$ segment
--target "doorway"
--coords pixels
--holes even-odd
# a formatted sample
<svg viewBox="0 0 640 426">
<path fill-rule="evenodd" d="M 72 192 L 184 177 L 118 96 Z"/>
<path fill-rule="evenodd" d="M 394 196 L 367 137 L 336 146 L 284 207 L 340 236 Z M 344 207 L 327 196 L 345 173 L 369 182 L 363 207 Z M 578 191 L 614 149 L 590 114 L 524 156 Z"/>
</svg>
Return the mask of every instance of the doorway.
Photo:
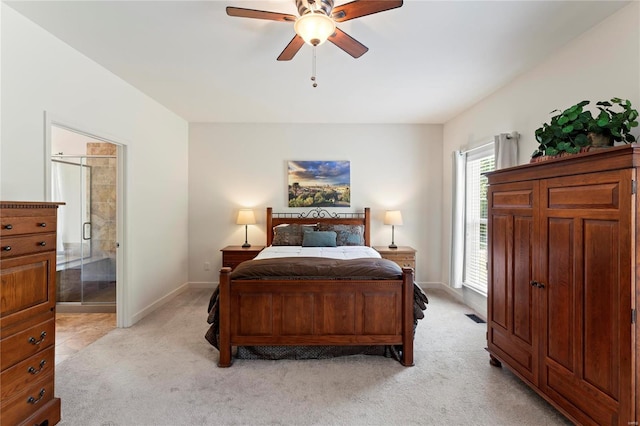
<svg viewBox="0 0 640 426">
<path fill-rule="evenodd" d="M 110 142 L 94 138 L 61 126 L 51 125 L 51 153 L 50 164 L 51 200 L 65 202 L 58 210 L 58 233 L 56 266 L 57 280 L 57 312 L 78 313 L 116 312 L 116 295 L 118 270 L 117 253 L 118 242 L 117 235 L 119 145 Z"/>
</svg>

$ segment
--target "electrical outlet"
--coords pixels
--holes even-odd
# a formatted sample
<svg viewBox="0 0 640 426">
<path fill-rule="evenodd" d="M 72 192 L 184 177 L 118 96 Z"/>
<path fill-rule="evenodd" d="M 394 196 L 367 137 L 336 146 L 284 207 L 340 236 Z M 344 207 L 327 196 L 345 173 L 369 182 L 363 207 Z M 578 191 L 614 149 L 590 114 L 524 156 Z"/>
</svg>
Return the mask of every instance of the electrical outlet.
<svg viewBox="0 0 640 426">
<path fill-rule="evenodd" d="M 204 269 L 205 271 L 209 271 L 211 266 L 210 263 L 211 262 L 204 262 Z"/>
</svg>

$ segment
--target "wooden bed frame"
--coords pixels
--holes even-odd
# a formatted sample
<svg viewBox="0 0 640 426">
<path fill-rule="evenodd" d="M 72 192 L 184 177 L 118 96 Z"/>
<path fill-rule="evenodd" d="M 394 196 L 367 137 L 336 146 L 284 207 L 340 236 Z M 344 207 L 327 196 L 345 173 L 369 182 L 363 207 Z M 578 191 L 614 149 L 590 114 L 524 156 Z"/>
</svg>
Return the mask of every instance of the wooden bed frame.
<svg viewBox="0 0 640 426">
<path fill-rule="evenodd" d="M 332 279 L 286 280 L 230 280 L 231 268 L 221 268 L 219 290 L 219 367 L 228 367 L 232 363 L 232 346 L 289 345 L 403 345 L 401 364 L 405 366 L 413 366 L 414 307 L 413 268 L 403 268 L 402 280 L 340 280 Z M 319 208 L 306 214 L 293 213 L 275 214 L 267 207 L 267 243 L 271 246 L 274 226 L 285 223 L 311 224 L 315 223 L 350 224 L 365 225 L 365 244 L 370 246 L 370 209 L 365 207 L 364 213 L 333 214 Z"/>
</svg>

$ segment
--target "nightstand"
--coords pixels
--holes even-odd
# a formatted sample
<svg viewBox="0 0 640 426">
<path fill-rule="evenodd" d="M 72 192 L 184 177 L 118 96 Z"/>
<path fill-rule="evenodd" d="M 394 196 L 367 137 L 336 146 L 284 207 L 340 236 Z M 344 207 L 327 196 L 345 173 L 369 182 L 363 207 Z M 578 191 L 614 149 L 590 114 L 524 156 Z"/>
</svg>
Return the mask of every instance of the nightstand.
<svg viewBox="0 0 640 426">
<path fill-rule="evenodd" d="M 253 259 L 265 246 L 261 245 L 253 245 L 248 248 L 244 248 L 238 245 L 239 246 L 228 246 L 222 249 L 222 267 L 229 267 L 233 270 L 239 264 L 244 261 Z"/>
<path fill-rule="evenodd" d="M 380 253 L 381 257 L 387 259 L 391 260 L 395 262 L 401 267 L 409 267 L 414 269 L 414 277 L 415 275 L 416 250 L 410 247 L 406 246 L 400 246 L 396 249 L 392 249 L 385 246 L 374 246 L 373 249 Z"/>
</svg>

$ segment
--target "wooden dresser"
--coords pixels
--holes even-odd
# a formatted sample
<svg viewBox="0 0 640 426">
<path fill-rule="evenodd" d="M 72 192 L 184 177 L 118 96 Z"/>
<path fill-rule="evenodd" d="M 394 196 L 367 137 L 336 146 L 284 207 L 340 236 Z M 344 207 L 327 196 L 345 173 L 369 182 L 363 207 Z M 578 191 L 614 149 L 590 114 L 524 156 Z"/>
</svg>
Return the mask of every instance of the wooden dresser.
<svg viewBox="0 0 640 426">
<path fill-rule="evenodd" d="M 640 297 L 640 251 L 638 179 L 640 164 L 640 147 L 629 145 L 584 153 L 562 158 L 495 171 L 488 174 L 489 235 L 488 348 L 493 366 L 504 363 L 517 375 L 577 425 L 637 425 L 640 418 L 640 330 L 637 317 L 638 301 Z"/>
<path fill-rule="evenodd" d="M 61 414 L 60 399 L 54 397 L 55 344 L 56 270 L 56 235 L 58 203 L 18 202 L 0 202 L 0 379 L 0 421 L 2 425 L 52 425 L 59 422 Z"/>
</svg>

